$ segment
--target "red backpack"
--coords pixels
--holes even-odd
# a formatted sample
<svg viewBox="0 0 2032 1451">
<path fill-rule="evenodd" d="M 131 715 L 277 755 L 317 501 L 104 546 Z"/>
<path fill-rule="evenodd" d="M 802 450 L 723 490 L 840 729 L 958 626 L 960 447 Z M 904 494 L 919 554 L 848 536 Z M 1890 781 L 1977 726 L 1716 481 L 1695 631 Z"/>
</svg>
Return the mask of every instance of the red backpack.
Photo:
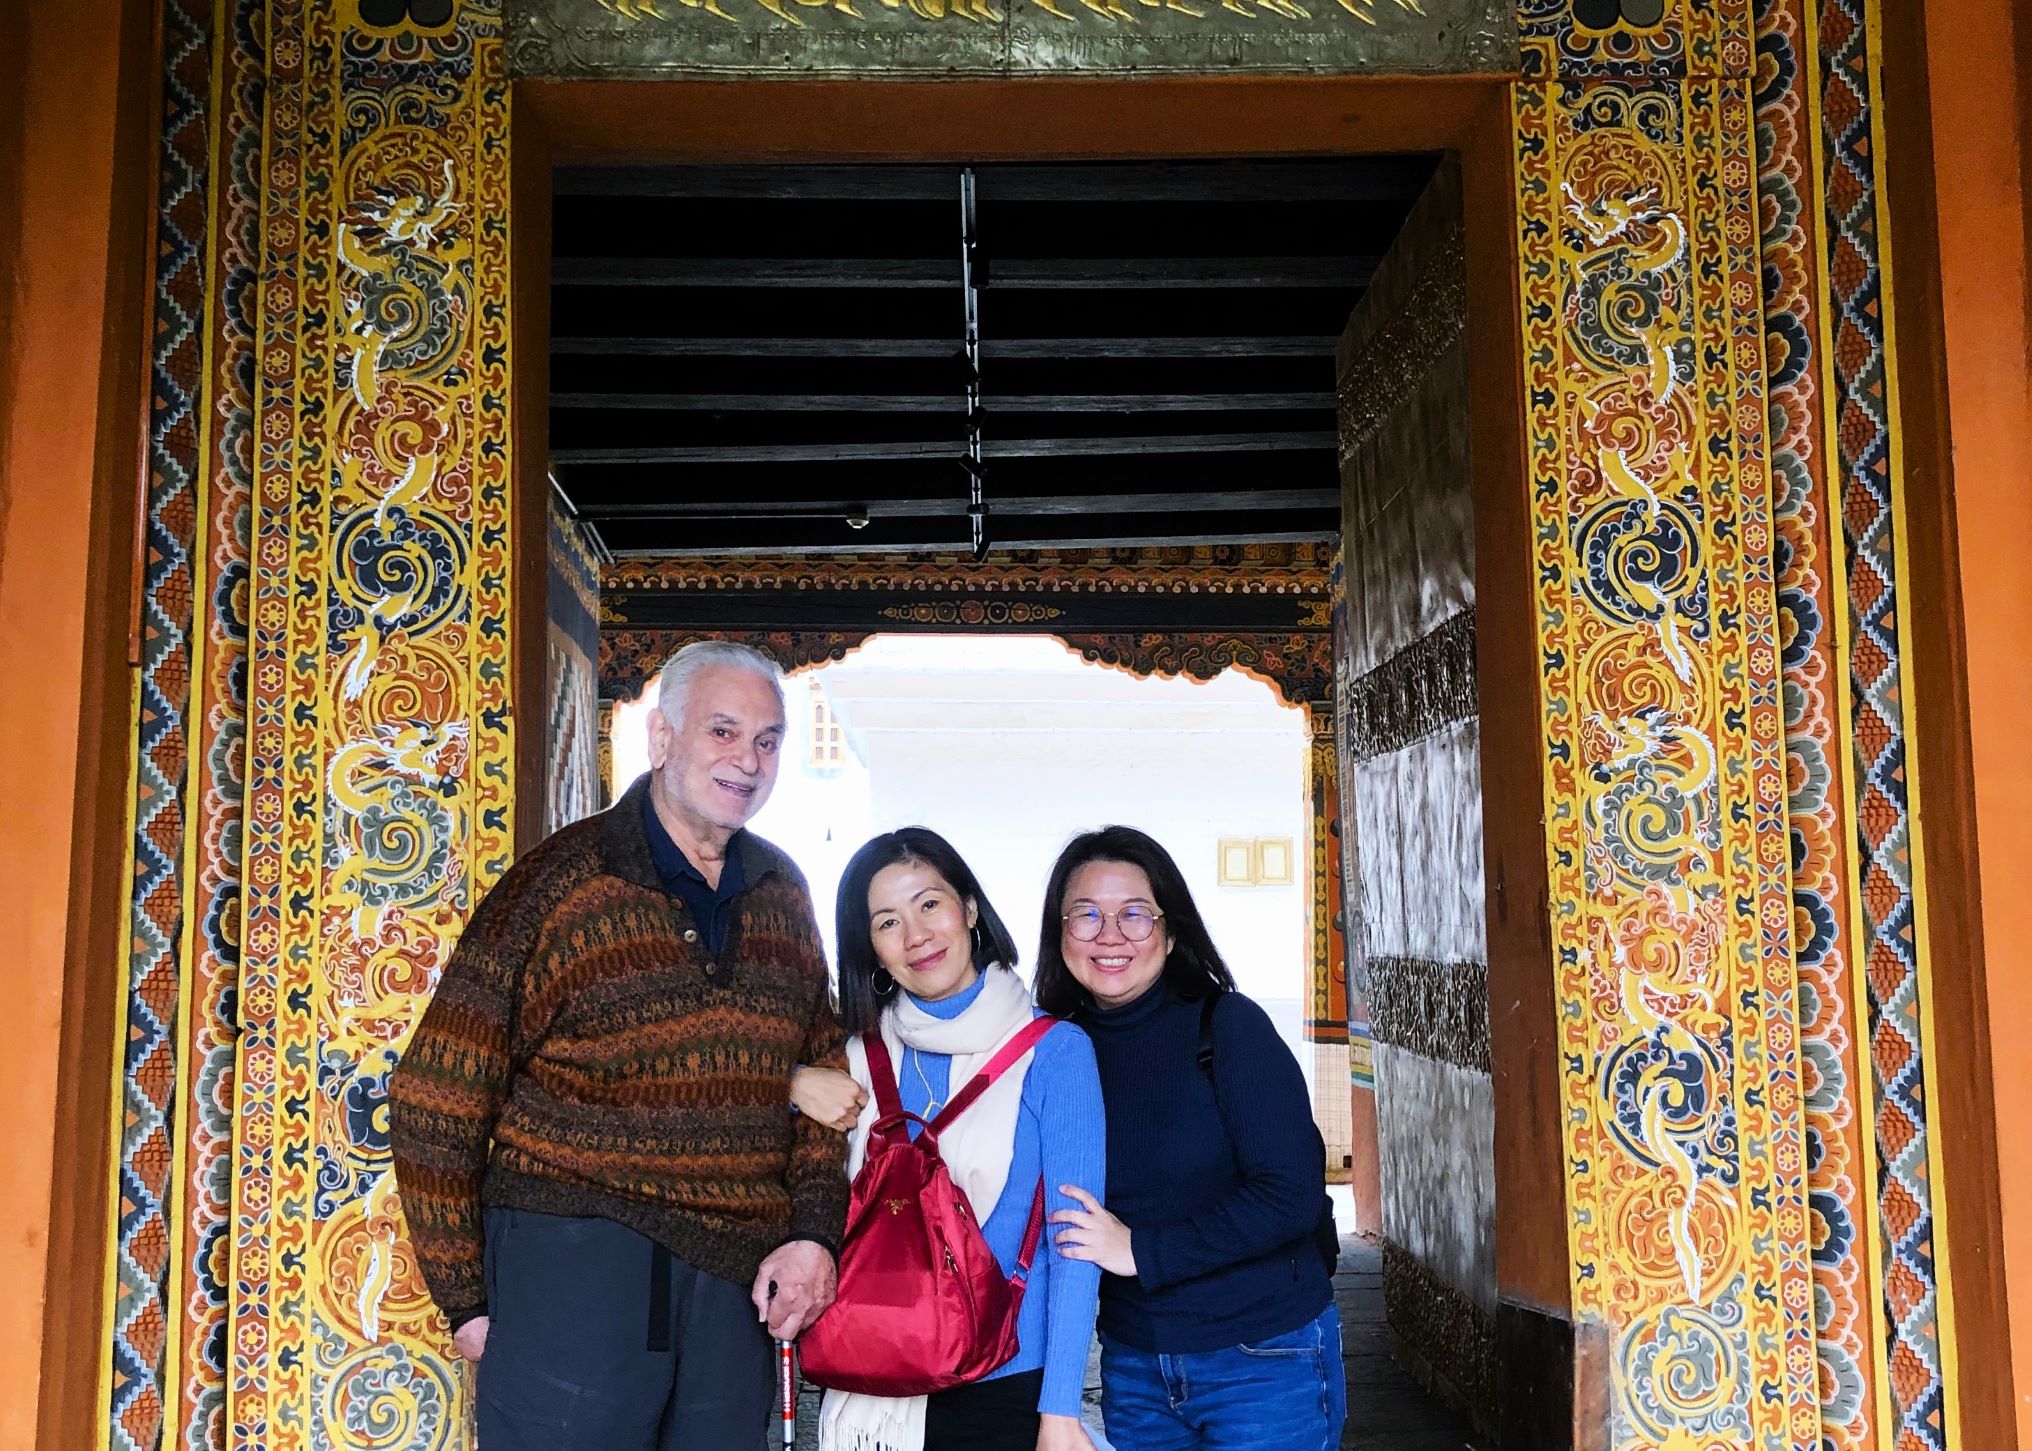
<svg viewBox="0 0 2032 1451">
<path fill-rule="evenodd" d="M 1040 1016 L 1018 1031 L 929 1123 L 902 1109 L 889 1053 L 877 1034 L 862 1038 L 878 1116 L 870 1131 L 863 1164 L 852 1186 L 835 1300 L 798 1342 L 805 1376 L 821 1386 L 885 1397 L 918 1396 L 980 1379 L 1016 1354 L 1018 1315 L 1043 1227 L 1046 1190 L 1040 1176 L 1014 1275 L 1005 1278 L 962 1192 L 955 1186 L 939 1153 L 938 1135 L 1059 1020 Z M 924 1125 L 914 1141 L 907 1130 L 911 1121 Z"/>
</svg>

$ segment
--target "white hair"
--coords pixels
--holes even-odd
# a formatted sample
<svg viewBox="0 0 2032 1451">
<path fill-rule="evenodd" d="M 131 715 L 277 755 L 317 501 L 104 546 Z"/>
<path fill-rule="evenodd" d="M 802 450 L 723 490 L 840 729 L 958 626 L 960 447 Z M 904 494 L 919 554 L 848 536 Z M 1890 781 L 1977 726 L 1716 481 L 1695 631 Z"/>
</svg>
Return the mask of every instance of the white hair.
<svg viewBox="0 0 2032 1451">
<path fill-rule="evenodd" d="M 700 640 L 681 648 L 663 667 L 658 678 L 658 706 L 665 719 L 674 727 L 681 727 L 693 679 L 701 669 L 723 666 L 744 669 L 766 680 L 774 691 L 782 709 L 785 702 L 781 669 L 769 657 L 749 646 L 724 640 Z"/>
</svg>

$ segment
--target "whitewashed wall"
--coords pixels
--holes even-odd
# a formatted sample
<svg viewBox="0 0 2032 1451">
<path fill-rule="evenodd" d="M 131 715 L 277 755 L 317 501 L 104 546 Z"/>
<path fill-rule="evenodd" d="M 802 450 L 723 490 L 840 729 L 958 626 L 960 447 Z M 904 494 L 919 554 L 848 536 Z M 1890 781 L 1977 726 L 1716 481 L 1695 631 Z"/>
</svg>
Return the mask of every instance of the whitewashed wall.
<svg viewBox="0 0 2032 1451">
<path fill-rule="evenodd" d="M 1303 775 L 1306 741 L 1302 712 L 1281 705 L 1267 685 L 1232 672 L 1213 682 L 1144 680 L 1081 660 L 1058 642 L 1044 638 L 895 636 L 876 639 L 847 659 L 788 681 L 791 729 L 781 781 L 754 828 L 789 851 L 807 872 L 830 947 L 835 887 L 848 855 L 874 832 L 917 823 L 940 830 L 964 853 L 1017 940 L 1026 973 L 1036 955 L 1046 874 L 1061 846 L 1078 830 L 1113 822 L 1135 825 L 1161 840 L 1178 859 L 1240 987 L 1269 1010 L 1309 1079 L 1312 1060 L 1299 1028 L 1307 962 L 1302 866 L 1307 820 Z M 1296 879 L 1288 886 L 1221 887 L 1216 879 L 1220 837 L 1289 837 Z M 806 705 L 810 680 L 818 681 L 848 733 L 850 760 L 837 771 L 814 771 L 808 762 Z M 645 764 L 646 704 L 616 710 L 615 777 L 623 788 Z"/>
</svg>

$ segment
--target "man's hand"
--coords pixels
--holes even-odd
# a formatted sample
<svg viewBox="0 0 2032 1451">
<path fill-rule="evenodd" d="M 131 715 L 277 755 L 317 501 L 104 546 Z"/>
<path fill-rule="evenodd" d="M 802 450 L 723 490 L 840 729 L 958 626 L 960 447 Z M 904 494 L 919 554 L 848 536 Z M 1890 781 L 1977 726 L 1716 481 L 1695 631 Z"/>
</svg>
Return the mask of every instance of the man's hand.
<svg viewBox="0 0 2032 1451">
<path fill-rule="evenodd" d="M 852 1131 L 867 1100 L 867 1094 L 850 1075 L 833 1069 L 801 1066 L 792 1073 L 790 1088 L 792 1104 L 802 1113 L 820 1124 L 843 1132 Z"/>
<path fill-rule="evenodd" d="M 480 1315 L 466 1322 L 453 1333 L 453 1343 L 456 1350 L 464 1359 L 476 1363 L 482 1360 L 489 1332 L 490 1316 Z"/>
<path fill-rule="evenodd" d="M 771 1335 L 778 1340 L 792 1340 L 831 1304 L 837 1288 L 836 1271 L 831 1255 L 823 1246 L 809 1240 L 797 1240 L 779 1247 L 762 1262 L 750 1296 L 760 1318 L 767 1323 Z"/>
</svg>

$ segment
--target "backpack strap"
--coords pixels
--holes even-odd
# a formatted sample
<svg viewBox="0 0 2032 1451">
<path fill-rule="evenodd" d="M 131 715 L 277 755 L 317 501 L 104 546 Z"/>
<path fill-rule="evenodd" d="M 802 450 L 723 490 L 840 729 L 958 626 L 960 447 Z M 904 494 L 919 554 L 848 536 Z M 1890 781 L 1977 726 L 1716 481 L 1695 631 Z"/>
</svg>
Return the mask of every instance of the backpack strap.
<svg viewBox="0 0 2032 1451">
<path fill-rule="evenodd" d="M 1025 1285 L 1041 1240 L 1044 1225 L 1046 1201 L 1044 1178 L 1040 1176 L 1034 1193 L 1032 1207 L 1011 1280 L 1019 1295 Z"/>
<path fill-rule="evenodd" d="M 1203 998 L 1199 1016 L 1198 1029 L 1197 1063 L 1202 1073 L 1206 1075 L 1211 1085 L 1214 1079 L 1215 1054 L 1213 1032 L 1214 1017 L 1222 992 L 1217 989 Z"/>
<path fill-rule="evenodd" d="M 981 1071 L 974 1076 L 947 1104 L 927 1127 L 934 1134 L 946 1127 L 952 1119 L 969 1107 L 1004 1073 L 1034 1047 L 1039 1040 L 1060 1021 L 1054 1016 L 1035 1017 L 1009 1039 Z"/>
<path fill-rule="evenodd" d="M 1224 990 L 1217 989 L 1202 1000 L 1198 1029 L 1197 1063 L 1213 1091 L 1217 1108 L 1220 1102 L 1218 1085 L 1214 1073 L 1215 1057 L 1213 1027 L 1216 1008 Z M 1334 1220 L 1331 1197 L 1325 1199 L 1320 1220 L 1316 1223 L 1312 1236 L 1314 1244 L 1324 1261 L 1329 1277 L 1337 1272 L 1339 1249 L 1338 1235 Z"/>
<path fill-rule="evenodd" d="M 878 1120 L 903 1114 L 894 1066 L 886 1044 L 879 1031 L 861 1035 L 864 1056 L 876 1106 Z"/>
</svg>

